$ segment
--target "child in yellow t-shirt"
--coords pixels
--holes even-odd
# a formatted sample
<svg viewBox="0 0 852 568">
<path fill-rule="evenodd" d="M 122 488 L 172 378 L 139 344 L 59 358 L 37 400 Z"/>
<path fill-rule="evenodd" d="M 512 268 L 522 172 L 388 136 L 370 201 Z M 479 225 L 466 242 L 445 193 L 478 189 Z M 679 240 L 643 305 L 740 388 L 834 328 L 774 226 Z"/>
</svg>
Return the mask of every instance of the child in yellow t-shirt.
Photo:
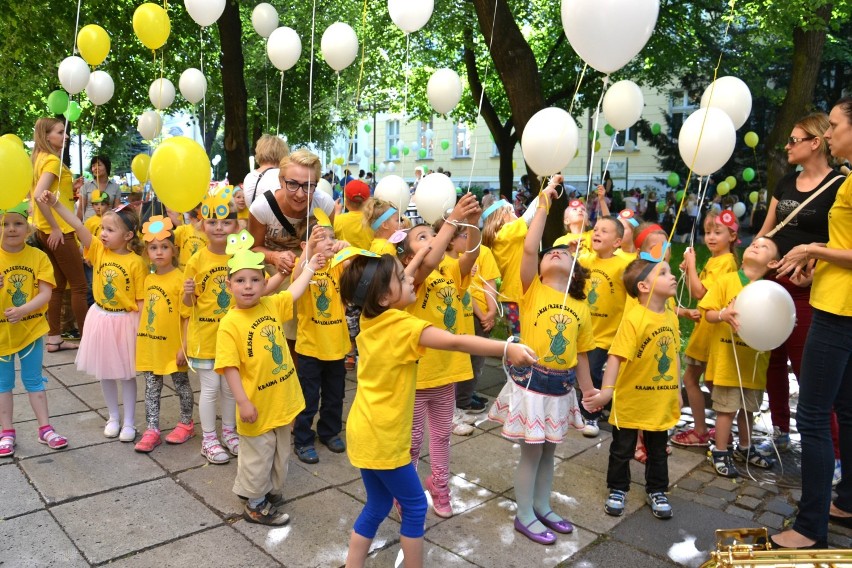
<svg viewBox="0 0 852 568">
<path fill-rule="evenodd" d="M 29 203 L 23 202 L 0 213 L 2 240 L 0 247 L 0 355 L 0 458 L 14 456 L 16 442 L 16 433 L 13 423 L 13 392 L 15 380 L 15 356 L 19 359 L 22 382 L 38 424 L 38 441 L 55 450 L 66 447 L 69 440 L 55 432 L 49 421 L 49 413 L 42 366 L 43 360 L 43 337 L 48 331 L 48 325 L 44 316 L 55 284 L 52 265 L 44 252 L 25 243 L 30 230 L 27 220 Z"/>
<path fill-rule="evenodd" d="M 101 225 L 102 217 L 109 209 L 109 202 L 110 196 L 106 193 L 99 190 L 94 190 L 89 198 L 95 214 L 85 221 L 84 225 L 90 232 L 94 238 L 99 238 L 101 230 Z M 87 301 L 90 308 L 94 303 L 94 299 L 92 283 L 93 281 L 93 273 L 91 263 L 84 255 L 84 259 L 83 266 L 88 286 L 87 297 Z"/>
<path fill-rule="evenodd" d="M 680 268 L 684 271 L 690 296 L 700 301 L 722 275 L 737 271 L 737 262 L 734 252 L 737 240 L 738 225 L 735 216 L 730 210 L 718 216 L 712 211 L 704 218 L 705 243 L 712 255 L 700 273 L 696 270 L 695 251 L 690 247 L 685 250 Z M 710 446 L 710 432 L 706 424 L 706 414 L 704 394 L 700 387 L 699 380 L 706 367 L 710 327 L 703 319 L 696 322 L 685 351 L 686 369 L 683 376 L 683 382 L 694 421 L 693 427 L 677 433 L 671 437 L 672 444 L 682 446 Z M 705 385 L 712 390 L 712 382 L 705 377 Z"/>
<path fill-rule="evenodd" d="M 590 253 L 579 257 L 580 264 L 589 272 L 585 292 L 592 318 L 592 326 L 596 347 L 588 353 L 591 377 L 595 388 L 600 388 L 609 348 L 621 321 L 625 306 L 626 294 L 623 278 L 624 270 L 630 261 L 626 256 L 616 254 L 621 245 L 624 234 L 624 227 L 616 218 L 607 216 L 598 218 L 594 226 Z M 580 407 L 586 423 L 582 431 L 584 436 L 594 438 L 599 434 L 598 420 L 602 417 L 599 412 L 589 412 Z"/>
<path fill-rule="evenodd" d="M 397 255 L 396 245 L 388 240 L 392 235 L 408 226 L 407 219 L 390 203 L 373 197 L 367 200 L 362 207 L 364 228 L 372 231 L 373 236 L 369 247 L 370 251 L 379 254 Z"/>
<path fill-rule="evenodd" d="M 405 268 L 393 255 L 357 256 L 344 271 L 341 280 L 341 295 L 345 302 L 362 308 L 361 332 L 356 339 L 359 351 L 358 372 L 358 388 L 347 421 L 347 452 L 352 465 L 360 469 L 367 496 L 365 505 L 354 525 L 346 562 L 347 566 L 363 566 L 379 526 L 397 500 L 401 506 L 401 547 L 407 563 L 423 565 L 423 539 L 427 502 L 410 453 L 412 438 L 412 416 L 415 400 L 417 362 L 424 354 L 426 348 L 458 351 L 493 356 L 505 356 L 516 365 L 528 365 L 535 360 L 529 347 L 464 335 L 454 335 L 404 311 L 416 298 L 413 282 L 422 260 L 432 250 L 424 245 Z"/>
<path fill-rule="evenodd" d="M 572 533 L 574 525 L 553 511 L 550 501 L 556 444 L 562 441 L 570 427 L 581 429 L 583 424 L 574 388 L 577 382 L 588 398 L 596 393 L 591 380 L 587 355 L 594 347 L 591 316 L 583 293 L 587 272 L 574 261 L 567 245 L 557 245 L 538 253 L 550 204 L 556 197 L 562 177 L 557 174 L 541 194 L 525 239 L 519 275 L 523 290 L 520 306 L 522 340 L 532 347 L 539 357 L 538 361 L 528 368 L 509 367 L 510 378 L 499 394 L 489 412 L 489 418 L 502 424 L 502 436 L 521 443 L 521 456 L 516 470 L 514 488 L 517 506 L 514 528 L 529 539 L 542 544 L 552 544 L 556 539 L 555 533 Z"/>
<path fill-rule="evenodd" d="M 136 339 L 136 369 L 144 375 L 146 389 L 145 396 L 146 430 L 135 447 L 136 452 L 149 453 L 162 443 L 160 432 L 160 399 L 163 386 L 163 375 L 170 374 L 179 400 L 179 423 L 164 439 L 172 445 L 183 443 L 194 436 L 193 407 L 193 392 L 189 382 L 187 363 L 182 337 L 189 309 L 181 300 L 184 285 L 183 274 L 177 268 L 177 253 L 172 235 L 173 223 L 168 217 L 152 216 L 143 226 L 143 239 L 145 243 L 145 258 L 154 270 L 146 276 L 144 284 L 144 302 Z"/>
<path fill-rule="evenodd" d="M 480 244 L 479 249 L 479 256 L 471 272 L 472 280 L 469 288 L 472 300 L 473 320 L 475 335 L 482 337 L 490 337 L 498 313 L 497 279 L 501 278 L 501 274 L 491 249 Z M 470 360 L 474 377 L 469 387 L 464 387 L 459 383 L 456 389 L 456 406 L 469 414 L 477 414 L 486 409 L 488 399 L 476 393 L 475 388 L 481 376 L 485 361 L 484 357 L 473 355 Z M 470 237 L 464 241 L 470 241 Z"/>
<path fill-rule="evenodd" d="M 187 213 L 191 221 L 187 224 L 176 227 L 174 232 L 175 244 L 179 252 L 178 259 L 178 267 L 181 271 L 185 271 L 188 260 L 197 252 L 207 246 L 208 240 L 207 236 L 203 228 L 203 219 L 200 218 L 199 206 Z"/>
<path fill-rule="evenodd" d="M 247 229 L 250 213 L 246 203 L 244 192 L 241 184 L 240 186 L 234 189 L 233 195 L 233 199 L 237 212 L 237 218 L 239 223 L 240 229 Z"/>
<path fill-rule="evenodd" d="M 264 276 L 264 255 L 246 247 L 236 251 L 227 263 L 227 286 L 234 299 L 234 307 L 221 318 L 215 341 L 215 372 L 224 375 L 239 408 L 238 430 L 241 441 L 237 473 L 233 488 L 235 494 L 248 499 L 242 514 L 247 521 L 267 525 L 280 526 L 289 522 L 289 516 L 282 511 L 283 499 L 282 493 L 290 450 L 290 425 L 305 405 L 293 363 L 282 329 L 282 322 L 292 319 L 294 304 L 308 288 L 311 277 L 326 263 L 323 254 L 316 254 L 286 290 L 269 297 L 262 297 L 270 288 Z"/>
<path fill-rule="evenodd" d="M 464 256 L 461 260 L 445 259 L 445 253 L 460 221 L 470 223 L 479 217 L 480 209 L 474 195 L 469 193 L 461 198 L 437 234 L 428 224 L 419 225 L 409 230 L 401 248 L 400 261 L 407 266 L 424 247 L 429 249 L 413 278 L 418 300 L 406 307 L 409 313 L 453 334 L 463 334 L 463 309 L 461 298 L 469 285 L 470 272 L 478 256 L 476 252 Z M 433 499 L 433 509 L 438 516 L 449 517 L 453 515 L 449 495 L 449 470 L 450 440 L 455 412 L 455 383 L 470 379 L 473 375 L 469 357 L 459 352 L 449 352 L 431 349 L 427 351 L 418 366 L 411 445 L 411 462 L 418 466 L 427 417 L 429 422 L 429 450 L 431 475 L 427 477 L 425 484 Z"/>
<path fill-rule="evenodd" d="M 370 197 L 370 188 L 366 183 L 360 180 L 354 180 L 345 185 L 344 193 L 346 212 L 335 215 L 334 222 L 334 232 L 337 239 L 345 241 L 354 246 L 364 249 L 369 249 L 373 238 L 373 230 L 364 224 L 364 215 L 361 209 Z"/>
<path fill-rule="evenodd" d="M 751 429 L 752 413 L 759 411 L 766 385 L 766 374 L 770 353 L 757 351 L 745 344 L 736 333 L 738 326 L 737 313 L 733 302 L 744 286 L 764 277 L 773 263 L 779 259 L 779 252 L 776 244 L 769 238 L 759 237 L 743 253 L 742 268 L 737 272 L 725 274 L 717 280 L 699 304 L 705 321 L 710 325 L 709 352 L 706 375 L 714 384 L 712 395 L 713 408 L 716 412 L 716 443 L 722 442 L 722 450 L 712 445 L 708 457 L 719 475 L 725 477 L 737 477 L 739 473 L 732 460 L 744 461 L 761 468 L 771 468 L 774 462 L 771 456 L 764 454 L 751 444 Z M 733 421 L 736 415 L 739 427 L 739 443 L 730 451 L 724 442 L 730 438 Z M 724 322 L 729 326 L 718 325 Z"/>
<path fill-rule="evenodd" d="M 633 457 L 640 429 L 643 433 L 647 457 L 645 473 L 647 500 L 655 517 L 663 519 L 672 518 L 672 509 L 666 495 L 669 483 L 667 460 L 667 430 L 676 424 L 680 416 L 679 353 L 680 338 L 676 315 L 666 304 L 677 292 L 677 281 L 666 261 L 662 260 L 662 251 L 657 249 L 658 256 L 644 252 L 624 270 L 624 282 L 628 295 L 639 300 L 625 314 L 611 346 L 600 393 L 583 402 L 587 410 L 594 411 L 612 401 L 612 410 L 609 419 L 612 429 L 607 480 L 609 495 L 605 503 L 605 513 L 621 517 L 625 508 L 626 496 L 631 484 L 630 462 Z"/>
<path fill-rule="evenodd" d="M 500 199 L 484 210 L 481 218 L 482 224 L 482 244 L 490 248 L 502 275 L 502 282 L 499 293 L 506 319 L 510 327 L 511 334 L 516 338 L 520 337 L 519 303 L 523 294 L 519 276 L 524 242 L 528 229 L 527 222 L 522 218 L 518 218 L 515 214 L 513 206 L 504 199 Z"/>
<path fill-rule="evenodd" d="M 345 452 L 345 444 L 341 438 L 345 384 L 344 358 L 351 348 L 344 307 L 339 292 L 339 281 L 343 266 L 339 265 L 334 268 L 325 267 L 317 270 L 310 280 L 309 293 L 302 295 L 296 303 L 297 325 L 296 356 L 298 368 L 298 380 L 305 399 L 305 408 L 297 417 L 293 425 L 295 452 L 300 461 L 311 464 L 320 461 L 314 443 L 315 436 L 334 453 Z M 318 254 L 329 259 L 336 244 L 332 227 L 318 224 L 312 217 L 308 241 L 299 243 L 305 255 Z M 292 276 L 297 279 L 301 271 L 301 265 L 297 263 Z M 320 414 L 315 433 L 312 427 L 318 409 Z"/>
<path fill-rule="evenodd" d="M 577 255 L 587 253 L 591 250 L 592 230 L 587 230 L 587 212 L 585 204 L 577 198 L 569 202 L 563 214 L 563 225 L 567 233 L 554 241 L 553 246 L 564 245 L 570 245 Z"/>
</svg>

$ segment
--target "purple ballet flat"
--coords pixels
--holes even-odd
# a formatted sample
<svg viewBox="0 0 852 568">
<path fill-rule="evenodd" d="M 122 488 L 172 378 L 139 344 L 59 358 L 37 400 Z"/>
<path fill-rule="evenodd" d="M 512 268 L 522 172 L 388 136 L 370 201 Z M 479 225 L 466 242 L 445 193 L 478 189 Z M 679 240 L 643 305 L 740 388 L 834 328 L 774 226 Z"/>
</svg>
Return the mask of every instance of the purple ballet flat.
<svg viewBox="0 0 852 568">
<path fill-rule="evenodd" d="M 552 521 L 548 519 L 546 515 L 542 515 L 537 512 L 535 512 L 537 519 L 548 528 L 559 533 L 566 534 L 571 534 L 574 530 L 574 525 L 567 520 Z"/>
<path fill-rule="evenodd" d="M 519 532 L 534 542 L 545 545 L 555 544 L 556 540 L 556 536 L 552 532 L 548 530 L 538 533 L 531 531 L 528 527 L 536 521 L 535 518 L 529 525 L 524 526 L 516 516 L 514 523 L 515 530 Z"/>
</svg>

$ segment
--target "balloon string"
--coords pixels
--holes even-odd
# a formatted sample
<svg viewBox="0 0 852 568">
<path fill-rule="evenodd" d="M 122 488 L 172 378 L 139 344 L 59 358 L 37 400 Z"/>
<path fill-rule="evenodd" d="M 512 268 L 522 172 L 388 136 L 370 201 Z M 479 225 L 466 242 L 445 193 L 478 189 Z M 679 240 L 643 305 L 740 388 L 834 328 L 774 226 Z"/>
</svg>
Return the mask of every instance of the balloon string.
<svg viewBox="0 0 852 568">
<path fill-rule="evenodd" d="M 312 118 L 313 120 L 312 106 L 313 76 L 315 43 L 316 6 L 316 0 L 314 0 L 313 4 L 311 30 L 311 52 L 309 74 L 309 95 L 308 99 L 309 111 L 309 141 L 313 141 L 312 134 Z"/>
<path fill-rule="evenodd" d="M 78 0 L 74 36 L 72 51 L 72 55 L 77 52 L 77 38 L 79 31 L 79 27 L 81 8 L 82 0 Z"/>
<path fill-rule="evenodd" d="M 199 127 L 202 138 L 202 146 L 205 148 L 205 154 L 207 150 L 206 137 L 206 94 L 207 90 L 205 89 L 202 102 L 202 115 Z M 204 51 L 203 34 L 203 28 L 200 28 L 199 32 L 200 44 L 200 63 L 202 76 L 205 74 L 204 67 L 204 60 L 203 55 Z"/>
<path fill-rule="evenodd" d="M 603 85 L 601 94 L 594 114 L 593 127 L 591 133 L 593 136 L 592 150 L 589 157 L 589 175 L 587 180 L 586 199 L 587 204 L 590 195 L 593 175 L 594 161 L 597 150 L 595 149 L 598 136 L 597 130 L 599 125 L 601 112 L 602 101 L 608 87 L 609 80 L 609 76 L 605 75 L 602 80 Z M 558 146 L 556 150 L 558 152 Z"/>
<path fill-rule="evenodd" d="M 280 135 L 280 119 L 282 102 L 283 94 L 283 90 L 284 70 L 281 71 L 281 76 L 279 92 L 279 96 L 277 118 L 276 131 L 276 135 Z"/>
<path fill-rule="evenodd" d="M 365 59 L 365 52 L 367 33 L 366 25 L 367 13 L 367 0 L 364 0 L 362 8 L 361 27 L 361 58 L 358 77 L 356 85 L 355 108 L 357 113 L 360 105 L 361 87 L 364 75 Z M 353 153 L 353 132 L 350 127 L 347 143 L 348 153 L 344 159 L 347 160 Z M 341 179 L 344 179 L 344 168 L 341 163 L 340 168 Z M 338 73 L 338 99 L 339 97 L 339 71 Z"/>
<path fill-rule="evenodd" d="M 569 107 L 568 113 L 572 115 L 574 105 L 581 86 L 583 82 L 585 74 L 588 68 L 588 64 L 584 64 L 584 66 L 578 78 L 574 93 L 572 96 Z"/>
<path fill-rule="evenodd" d="M 269 133 L 269 93 L 268 70 L 268 58 L 264 58 L 264 66 L 263 71 L 265 82 L 265 89 L 266 111 L 266 127 L 265 132 Z"/>
<path fill-rule="evenodd" d="M 404 95 L 403 120 L 407 115 L 407 102 L 409 87 L 410 55 L 410 34 L 406 32 L 405 34 L 406 44 L 406 56 L 405 67 L 403 71 L 405 80 L 404 85 Z M 400 159 L 400 177 L 404 178 L 406 155 L 400 148 L 402 155 Z"/>
</svg>

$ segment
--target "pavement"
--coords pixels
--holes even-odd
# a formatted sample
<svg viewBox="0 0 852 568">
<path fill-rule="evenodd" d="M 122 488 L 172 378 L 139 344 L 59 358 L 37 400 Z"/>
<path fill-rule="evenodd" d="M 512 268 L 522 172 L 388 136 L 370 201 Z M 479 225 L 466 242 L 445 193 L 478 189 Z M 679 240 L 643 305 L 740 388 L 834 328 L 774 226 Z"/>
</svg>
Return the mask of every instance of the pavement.
<svg viewBox="0 0 852 568">
<path fill-rule="evenodd" d="M 180 446 L 162 445 L 150 454 L 135 453 L 131 445 L 102 437 L 106 413 L 99 384 L 73 367 L 74 351 L 44 355 L 52 425 L 70 440 L 69 448 L 56 452 L 37 442 L 37 427 L 24 390 L 15 389 L 15 419 L 18 441 L 16 456 L 0 460 L 0 567 L 25 566 L 202 566 L 339 567 L 344 565 L 349 533 L 366 497 L 358 473 L 343 454 L 334 454 L 318 443 L 319 464 L 306 466 L 291 455 L 284 507 L 292 520 L 286 527 L 273 529 L 248 523 L 241 518 L 242 504 L 231 491 L 237 460 L 223 466 L 209 465 L 200 454 L 200 436 Z M 451 478 L 453 518 L 442 519 L 429 512 L 425 537 L 425 566 L 494 568 L 526 566 L 595 568 L 628 564 L 634 567 L 700 566 L 715 548 L 715 529 L 766 526 L 772 533 L 790 521 L 799 495 L 798 450 L 784 454 L 784 468 L 734 481 L 717 477 L 699 449 L 674 448 L 669 463 L 674 518 L 665 522 L 654 518 L 644 500 L 642 465 L 632 462 L 633 483 L 624 517 L 608 517 L 603 511 L 609 435 L 604 424 L 600 435 L 592 440 L 572 431 L 558 448 L 553 487 L 553 508 L 578 526 L 572 535 L 561 535 L 554 546 L 537 545 L 513 530 L 514 504 L 512 484 L 520 447 L 501 437 L 498 425 L 483 418 L 471 437 L 452 437 Z M 398 521 L 388 517 L 376 536 L 368 567 L 401 566 Z M 168 378 L 162 397 L 161 425 L 165 433 L 178 421 L 178 400 Z M 497 360 L 488 360 L 479 391 L 493 397 L 505 381 Z M 850 548 L 852 531 L 831 525 L 831 547 Z M 347 378 L 346 412 L 354 397 L 356 382 L 352 372 Z M 139 431 L 144 428 L 144 403 L 136 404 Z M 422 479 L 428 472 L 428 453 L 419 468 Z M 144 397 L 144 381 L 139 380 L 138 401 Z M 198 393 L 198 379 L 191 373 L 193 388 Z"/>
</svg>

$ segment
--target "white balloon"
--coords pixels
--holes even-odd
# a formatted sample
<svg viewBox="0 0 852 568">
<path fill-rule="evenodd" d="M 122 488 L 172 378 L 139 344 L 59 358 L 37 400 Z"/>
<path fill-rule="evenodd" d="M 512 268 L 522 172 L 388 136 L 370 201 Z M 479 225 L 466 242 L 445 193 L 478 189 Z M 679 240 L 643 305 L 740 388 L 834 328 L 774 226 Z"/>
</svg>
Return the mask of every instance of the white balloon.
<svg viewBox="0 0 852 568">
<path fill-rule="evenodd" d="M 383 162 L 384 163 L 379 164 L 379 171 L 380 173 L 384 173 L 385 172 L 387 168 L 387 164 Z"/>
<path fill-rule="evenodd" d="M 149 89 L 149 98 L 155 109 L 161 110 L 165 109 L 172 104 L 176 95 L 174 84 L 168 79 L 163 78 L 154 80 Z"/>
<path fill-rule="evenodd" d="M 113 96 L 115 87 L 114 82 L 109 74 L 104 71 L 97 70 L 91 73 L 86 89 L 86 94 L 93 105 L 98 106 L 104 104 L 110 100 Z"/>
<path fill-rule="evenodd" d="M 296 32 L 291 28 L 283 26 L 273 31 L 268 39 L 267 46 L 267 53 L 270 60 L 276 68 L 282 71 L 286 71 L 294 66 L 300 57 L 302 48 L 301 40 Z"/>
<path fill-rule="evenodd" d="M 736 130 L 732 121 L 725 112 L 717 108 L 706 109 L 702 108 L 690 115 L 682 125 L 678 138 L 678 144 L 681 157 L 687 167 L 691 167 L 695 173 L 701 176 L 711 175 L 727 163 L 733 152 L 736 142 Z"/>
<path fill-rule="evenodd" d="M 415 191 L 414 199 L 416 203 L 418 213 L 426 222 L 431 224 L 444 217 L 447 211 L 453 208 L 456 202 L 456 189 L 450 178 L 441 173 L 431 173 L 421 178 Z"/>
<path fill-rule="evenodd" d="M 185 7 L 193 20 L 202 27 L 206 27 L 216 22 L 222 14 L 224 10 L 226 0 L 184 0 Z"/>
<path fill-rule="evenodd" d="M 579 134 L 575 121 L 565 110 L 554 107 L 549 107 L 538 111 L 527 123 L 524 129 L 521 142 L 524 159 L 533 171 L 540 175 L 550 175 L 558 173 L 572 161 L 578 148 Z"/>
<path fill-rule="evenodd" d="M 152 140 L 158 136 L 162 130 L 163 124 L 162 119 L 158 112 L 151 110 L 153 111 L 147 111 L 139 116 L 137 129 L 144 140 Z"/>
<path fill-rule="evenodd" d="M 633 81 L 623 80 L 615 83 L 609 87 L 604 96 L 602 104 L 602 110 L 607 122 L 617 131 L 623 131 L 632 126 L 638 121 L 644 108 L 644 100 L 641 89 Z"/>
<path fill-rule="evenodd" d="M 561 8 L 562 22 L 565 33 L 573 49 L 585 62 L 602 73 L 609 74 L 621 68 L 640 52 L 650 37 L 656 24 L 659 10 L 659 0 L 562 0 Z"/>
<path fill-rule="evenodd" d="M 434 9 L 434 0 L 388 0 L 388 10 L 391 18 L 395 25 L 406 33 L 412 33 L 422 28 L 429 21 Z"/>
<path fill-rule="evenodd" d="M 434 131 L 430 128 L 431 129 L 427 129 L 424 134 L 426 139 L 428 140 L 432 140 L 434 136 Z"/>
<path fill-rule="evenodd" d="M 371 153 L 369 149 L 364 149 L 362 153 L 364 157 L 365 158 L 369 159 L 371 155 Z"/>
<path fill-rule="evenodd" d="M 278 28 L 279 19 L 279 15 L 276 9 L 270 3 L 260 3 L 254 9 L 252 13 L 252 24 L 255 30 L 261 37 L 268 38 L 273 31 Z"/>
<path fill-rule="evenodd" d="M 317 183 L 317 190 L 321 191 L 325 193 L 330 197 L 333 197 L 333 190 L 331 184 L 325 179 L 321 177 Z"/>
<path fill-rule="evenodd" d="M 411 144 L 410 149 L 413 152 L 417 152 L 421 149 L 421 144 L 417 141 L 416 141 Z"/>
<path fill-rule="evenodd" d="M 358 41 L 357 36 L 352 27 L 345 23 L 337 22 L 327 28 L 323 34 L 321 41 L 321 52 L 325 60 L 330 67 L 336 71 L 340 71 L 351 65 L 357 56 L 358 48 Z"/>
<path fill-rule="evenodd" d="M 453 110 L 460 100 L 462 93 L 462 86 L 461 81 L 457 73 L 451 69 L 443 68 L 435 71 L 430 78 L 427 84 L 427 96 L 432 107 L 440 114 L 446 114 Z"/>
<path fill-rule="evenodd" d="M 389 162 L 387 166 L 387 171 L 390 172 L 395 172 L 396 168 L 396 163 L 394 162 Z"/>
<path fill-rule="evenodd" d="M 207 82 L 206 78 L 202 72 L 195 68 L 187 68 L 181 75 L 179 81 L 179 88 L 182 95 L 186 100 L 192 104 L 196 104 L 204 98 L 207 88 Z"/>
<path fill-rule="evenodd" d="M 386 175 L 377 184 L 374 194 L 375 198 L 390 202 L 399 211 L 404 211 L 408 208 L 410 200 L 410 191 L 409 186 L 403 178 L 395 175 Z"/>
<path fill-rule="evenodd" d="M 731 76 L 725 76 L 718 79 L 706 88 L 701 98 L 700 108 L 714 107 L 723 110 L 732 120 L 736 130 L 744 125 L 750 114 L 752 106 L 752 100 L 750 89 L 741 79 Z"/>
<path fill-rule="evenodd" d="M 624 144 L 624 151 L 627 153 L 631 153 L 635 151 L 636 150 L 636 146 L 635 142 L 631 140 L 627 140 Z"/>
<path fill-rule="evenodd" d="M 61 84 L 66 91 L 71 95 L 81 92 L 88 84 L 90 77 L 90 70 L 88 65 L 82 58 L 75 56 L 71 56 L 64 59 L 60 64 L 58 70 L 58 77 Z"/>
<path fill-rule="evenodd" d="M 743 202 L 738 202 L 733 204 L 732 210 L 735 215 L 739 218 L 743 217 L 746 212 L 746 206 Z"/>
<path fill-rule="evenodd" d="M 784 343 L 791 334 L 796 322 L 796 309 L 790 294 L 780 285 L 772 280 L 764 279 L 750 283 L 740 292 L 735 301 L 735 307 L 740 328 L 737 335 L 751 348 L 763 352 L 771 351 Z M 746 367 L 751 368 L 751 363 L 746 362 Z"/>
</svg>

